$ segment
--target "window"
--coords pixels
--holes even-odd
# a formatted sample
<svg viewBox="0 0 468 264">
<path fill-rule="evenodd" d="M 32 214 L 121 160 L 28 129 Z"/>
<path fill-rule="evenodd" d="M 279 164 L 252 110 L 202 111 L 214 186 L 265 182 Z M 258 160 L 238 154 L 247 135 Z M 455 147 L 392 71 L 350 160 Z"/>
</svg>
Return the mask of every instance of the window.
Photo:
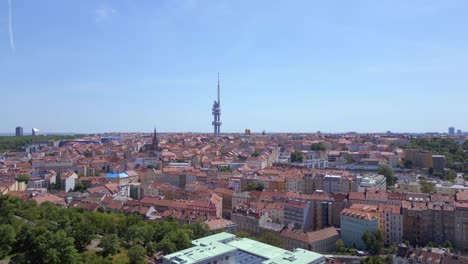
<svg viewBox="0 0 468 264">
<path fill-rule="evenodd" d="M 229 258 L 229 256 L 227 256 L 226 255 L 225 260 L 228 260 Z"/>
</svg>

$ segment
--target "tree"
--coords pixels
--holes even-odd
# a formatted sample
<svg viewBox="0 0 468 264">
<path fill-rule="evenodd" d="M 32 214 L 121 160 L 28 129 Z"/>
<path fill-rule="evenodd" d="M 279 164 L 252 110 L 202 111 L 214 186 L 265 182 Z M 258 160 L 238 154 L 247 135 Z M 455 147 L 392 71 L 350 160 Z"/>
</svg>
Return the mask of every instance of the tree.
<svg viewBox="0 0 468 264">
<path fill-rule="evenodd" d="M 342 252 L 345 247 L 345 246 L 344 242 L 340 239 L 338 239 L 335 244 L 336 250 L 338 252 Z"/>
<path fill-rule="evenodd" d="M 54 264 L 65 263 L 76 263 L 79 259 L 79 255 L 73 244 L 73 238 L 67 236 L 67 234 L 63 230 L 54 233 L 41 227 L 37 227 L 31 230 L 25 243 L 29 243 L 30 250 L 26 252 L 26 258 L 33 263 L 50 263 Z"/>
<path fill-rule="evenodd" d="M 445 180 L 451 181 L 452 182 L 457 178 L 457 174 L 453 171 L 451 170 L 442 178 Z"/>
<path fill-rule="evenodd" d="M 244 191 L 255 191 L 253 190 L 259 191 L 263 191 L 264 187 L 265 186 L 261 183 L 257 182 L 251 182 L 249 183 L 248 183 L 246 188 L 244 188 Z"/>
<path fill-rule="evenodd" d="M 103 248 L 103 252 L 102 252 L 104 256 L 112 255 L 116 254 L 119 250 L 119 245 L 118 236 L 115 234 L 108 234 L 103 237 L 99 246 Z"/>
<path fill-rule="evenodd" d="M 138 245 L 131 247 L 128 251 L 128 256 L 130 260 L 130 264 L 131 263 L 135 264 L 144 263 L 145 253 L 146 255 L 146 249 L 140 245 Z"/>
<path fill-rule="evenodd" d="M 297 150 L 296 150 L 292 152 L 291 151 L 290 157 L 291 163 L 299 162 L 303 162 L 303 153 L 301 151 Z"/>
<path fill-rule="evenodd" d="M 201 221 L 196 221 L 196 222 L 189 224 L 187 224 L 182 228 L 187 231 L 191 240 L 193 240 L 201 238 L 206 236 L 209 230 L 208 226 L 203 222 Z"/>
<path fill-rule="evenodd" d="M 0 136 L 0 152 L 9 151 L 22 151 L 24 147 L 32 143 L 35 138 L 36 137 L 30 136 L 13 137 L 11 136 Z M 45 141 L 49 140 L 53 140 L 55 141 L 60 140 L 73 139 L 82 137 L 85 135 L 75 135 L 73 136 L 41 136 L 40 139 Z"/>
<path fill-rule="evenodd" d="M 432 241 L 430 241 L 427 243 L 427 247 L 437 247 L 440 246 L 436 243 Z"/>
<path fill-rule="evenodd" d="M 435 185 L 431 182 L 424 180 L 426 179 L 421 179 L 419 182 L 419 183 L 421 187 L 421 192 L 426 193 L 431 193 L 435 192 Z"/>
<path fill-rule="evenodd" d="M 170 239 L 166 238 L 165 238 L 158 243 L 157 248 L 158 250 L 163 252 L 165 254 L 170 254 L 177 251 L 177 249 L 175 245 Z"/>
<path fill-rule="evenodd" d="M 259 239 L 259 241 L 273 246 L 280 247 L 280 248 L 283 247 L 283 242 L 280 236 L 276 233 L 271 231 L 266 231 Z"/>
<path fill-rule="evenodd" d="M 153 223 L 152 226 L 154 230 L 153 236 L 153 240 L 157 242 L 161 241 L 165 238 L 167 238 L 167 235 L 171 232 L 176 230 L 180 228 L 179 227 L 178 221 L 171 217 L 167 217 L 162 221 L 158 223 Z"/>
<path fill-rule="evenodd" d="M 316 151 L 322 151 L 327 149 L 327 148 L 324 142 L 320 142 L 318 143 L 313 143 L 311 146 L 311 150 Z"/>
<path fill-rule="evenodd" d="M 255 150 L 252 154 L 251 156 L 254 157 L 256 157 L 260 156 L 260 152 L 257 150 Z"/>
<path fill-rule="evenodd" d="M 181 229 L 176 229 L 178 230 L 173 231 L 168 234 L 169 239 L 174 243 L 177 249 L 178 250 L 182 250 L 190 247 L 191 245 L 191 241 L 188 234 Z"/>
<path fill-rule="evenodd" d="M 62 179 L 60 175 L 57 175 L 56 178 L 56 182 L 54 186 L 54 189 L 59 190 L 61 190 L 62 186 Z"/>
<path fill-rule="evenodd" d="M 170 189 L 168 189 L 164 191 L 164 198 L 167 200 L 174 200 L 175 196 L 172 190 Z"/>
<path fill-rule="evenodd" d="M 146 230 L 145 226 L 137 225 L 133 225 L 129 227 L 126 233 L 126 241 L 131 245 L 138 244 L 142 244 L 145 242 L 145 238 Z"/>
<path fill-rule="evenodd" d="M 384 246 L 383 236 L 379 229 L 373 232 L 369 232 L 367 229 L 362 236 L 362 239 L 367 249 L 376 254 L 379 254 L 382 249 Z"/>
<path fill-rule="evenodd" d="M 84 220 L 79 222 L 74 225 L 72 230 L 71 235 L 74 239 L 74 243 L 77 249 L 79 250 L 83 250 L 91 241 L 96 233 L 96 227 L 90 221 Z"/>
<path fill-rule="evenodd" d="M 430 167 L 428 171 L 429 175 L 433 175 L 434 171 L 435 170 L 431 167 L 431 169 Z"/>
<path fill-rule="evenodd" d="M 16 177 L 16 181 L 21 182 L 25 182 L 27 184 L 30 178 L 30 176 L 26 174 L 22 174 Z"/>
<path fill-rule="evenodd" d="M 435 154 L 444 155 L 446 159 L 446 163 L 449 168 L 459 171 L 463 170 L 463 167 L 460 166 L 460 164 L 468 161 L 468 155 L 463 151 L 467 150 L 468 143 L 465 143 L 461 146 L 458 145 L 456 141 L 452 138 L 413 138 L 409 144 L 402 147 L 408 149 L 413 149 L 430 150 Z"/>
<path fill-rule="evenodd" d="M 232 172 L 233 171 L 231 167 L 229 166 L 221 166 L 220 169 L 221 172 Z"/>
<path fill-rule="evenodd" d="M 413 167 L 413 162 L 410 160 L 405 160 L 404 163 L 404 168 L 408 169 L 412 169 Z"/>
<path fill-rule="evenodd" d="M 450 240 L 446 240 L 443 245 L 444 248 L 447 248 L 451 250 L 452 251 L 454 251 L 454 247 L 451 241 Z"/>
<path fill-rule="evenodd" d="M 10 225 L 0 225 L 0 259 L 1 259 L 8 255 L 11 251 L 16 241 L 16 233 L 14 228 Z"/>
<path fill-rule="evenodd" d="M 251 234 L 245 231 L 239 231 L 235 233 L 236 237 L 243 238 L 253 238 Z"/>
<path fill-rule="evenodd" d="M 148 255 L 152 255 L 156 252 L 157 248 L 157 246 L 155 242 L 151 241 L 149 241 L 146 246 L 146 250 Z"/>
<path fill-rule="evenodd" d="M 387 187 L 392 186 L 396 183 L 396 178 L 392 169 L 387 165 L 383 165 L 379 167 L 379 171 L 377 172 L 381 175 L 384 175 L 386 179 Z"/>
<path fill-rule="evenodd" d="M 86 189 L 85 188 L 84 184 L 80 181 L 78 181 L 75 185 L 74 191 L 77 192 L 82 192 Z"/>
<path fill-rule="evenodd" d="M 81 254 L 81 263 L 86 264 L 112 264 L 112 259 L 109 257 L 104 257 L 96 254 L 95 252 L 91 251 L 87 251 Z"/>
<path fill-rule="evenodd" d="M 361 263 L 366 264 L 391 264 L 393 261 L 392 256 L 388 256 L 388 254 L 385 258 L 379 255 L 375 255 L 377 256 L 373 256 L 367 257 L 361 261 Z"/>
</svg>

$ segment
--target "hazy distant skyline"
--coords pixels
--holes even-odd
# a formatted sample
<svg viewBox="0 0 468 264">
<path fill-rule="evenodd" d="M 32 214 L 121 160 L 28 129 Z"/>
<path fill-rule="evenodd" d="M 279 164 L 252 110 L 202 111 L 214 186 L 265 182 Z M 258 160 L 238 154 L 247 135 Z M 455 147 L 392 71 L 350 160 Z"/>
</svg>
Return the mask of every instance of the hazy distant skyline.
<svg viewBox="0 0 468 264">
<path fill-rule="evenodd" d="M 0 88 L 2 110 L 0 133 L 13 133 L 16 126 L 23 126 L 26 133 L 34 126 L 45 132 L 150 132 L 155 125 L 161 132 L 212 132 L 211 106 L 216 97 L 217 71 L 221 75 L 222 132 L 241 132 L 248 128 L 255 132 L 344 132 L 348 131 L 365 132 L 447 132 L 448 127 L 466 130 L 468 87 L 468 27 L 468 2 L 464 1 L 240 1 L 207 0 L 115 1 L 44 1 L 0 0 Z"/>
</svg>

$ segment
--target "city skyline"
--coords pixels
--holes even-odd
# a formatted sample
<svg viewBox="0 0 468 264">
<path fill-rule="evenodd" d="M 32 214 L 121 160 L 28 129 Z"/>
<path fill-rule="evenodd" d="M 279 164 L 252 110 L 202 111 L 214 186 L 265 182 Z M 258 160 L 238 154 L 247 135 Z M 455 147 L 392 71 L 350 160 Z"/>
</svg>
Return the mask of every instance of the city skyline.
<svg viewBox="0 0 468 264">
<path fill-rule="evenodd" d="M 348 131 L 365 132 L 446 132 L 448 127 L 464 128 L 464 116 L 468 115 L 464 100 L 468 96 L 467 79 L 463 71 L 468 63 L 466 17 L 464 13 L 468 4 L 462 1 L 443 3 L 432 1 L 399 2 L 321 3 L 298 1 L 293 4 L 214 1 L 192 1 L 95 2 L 66 3 L 59 1 L 45 1 L 30 3 L 15 1 L 0 3 L 0 69 L 3 78 L 1 88 L 4 112 L 0 132 L 13 134 L 15 126 L 21 126 L 28 130 L 34 126 L 45 132 L 74 132 L 81 133 L 150 131 L 155 122 L 161 132 L 210 132 L 212 119 L 209 106 L 212 101 L 217 71 L 223 73 L 223 132 L 241 132 L 247 128 L 255 132 L 344 132 Z"/>
</svg>

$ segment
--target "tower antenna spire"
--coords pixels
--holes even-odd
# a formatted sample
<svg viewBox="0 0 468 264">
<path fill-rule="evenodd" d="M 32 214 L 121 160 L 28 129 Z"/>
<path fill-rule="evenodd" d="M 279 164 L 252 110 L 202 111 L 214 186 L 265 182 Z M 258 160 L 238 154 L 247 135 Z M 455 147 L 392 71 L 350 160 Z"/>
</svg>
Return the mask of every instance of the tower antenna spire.
<svg viewBox="0 0 468 264">
<path fill-rule="evenodd" d="M 214 136 L 219 136 L 220 134 L 220 127 L 222 123 L 221 122 L 220 117 L 221 113 L 220 100 L 220 82 L 219 73 L 218 71 L 218 76 L 217 95 L 217 101 L 214 101 L 212 110 L 213 120 L 212 124 L 214 128 Z"/>
<path fill-rule="evenodd" d="M 220 84 L 219 71 L 218 73 L 218 82 L 217 91 L 218 99 L 217 97 L 218 101 L 218 105 L 220 105 Z"/>
</svg>

